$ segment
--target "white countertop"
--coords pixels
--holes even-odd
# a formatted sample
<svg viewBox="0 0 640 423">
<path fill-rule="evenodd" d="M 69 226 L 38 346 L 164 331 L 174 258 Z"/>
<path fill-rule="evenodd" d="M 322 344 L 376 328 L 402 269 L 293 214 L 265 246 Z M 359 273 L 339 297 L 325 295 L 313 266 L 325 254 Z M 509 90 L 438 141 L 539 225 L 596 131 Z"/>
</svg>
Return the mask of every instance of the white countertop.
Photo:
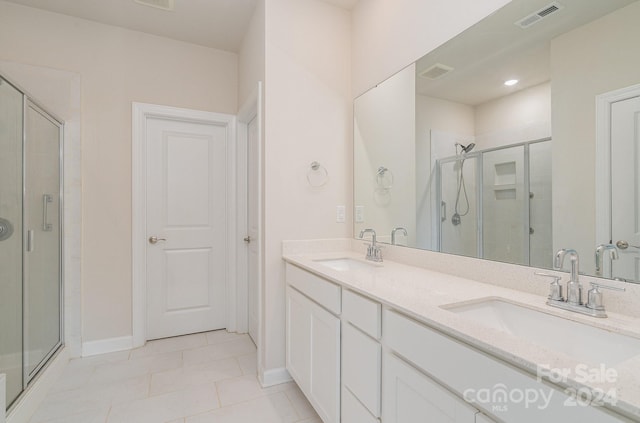
<svg viewBox="0 0 640 423">
<path fill-rule="evenodd" d="M 480 324 L 442 308 L 446 305 L 495 297 L 550 314 L 640 339 L 640 319 L 608 312 L 609 318 L 599 319 L 547 306 L 546 297 L 462 278 L 443 273 L 386 260 L 379 265 L 369 262 L 370 268 L 351 270 L 335 270 L 317 261 L 335 258 L 349 258 L 364 261 L 362 255 L 349 250 L 340 252 L 303 254 L 284 254 L 284 260 L 323 277 L 342 286 L 365 295 L 406 314 L 467 344 L 529 372 L 535 377 L 541 367 L 556 369 L 567 369 L 572 372 L 560 386 L 578 389 L 586 387 L 592 390 L 615 393 L 616 405 L 607 407 L 640 422 L 640 350 L 637 356 L 616 365 L 607 367 L 608 372 L 614 369 L 618 374 L 613 382 L 588 381 L 576 374 L 575 370 L 586 364 L 560 352 L 548 349 L 524 339 Z M 602 367 L 592 367 L 600 372 Z"/>
</svg>

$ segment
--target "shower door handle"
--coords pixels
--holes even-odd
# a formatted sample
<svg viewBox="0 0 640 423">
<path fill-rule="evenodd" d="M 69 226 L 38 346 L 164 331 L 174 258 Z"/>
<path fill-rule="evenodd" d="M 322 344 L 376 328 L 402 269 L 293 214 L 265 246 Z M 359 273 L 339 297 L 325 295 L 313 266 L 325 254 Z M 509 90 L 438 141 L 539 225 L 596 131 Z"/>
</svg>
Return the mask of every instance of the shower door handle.
<svg viewBox="0 0 640 423">
<path fill-rule="evenodd" d="M 447 220 L 447 216 L 446 218 L 447 212 L 447 206 L 445 201 L 441 201 L 441 221 L 443 222 Z"/>
<path fill-rule="evenodd" d="M 53 230 L 53 225 L 49 223 L 48 222 L 48 204 L 53 202 L 53 199 L 51 195 L 47 194 L 43 194 L 43 218 L 42 229 L 43 231 L 48 232 Z"/>
<path fill-rule="evenodd" d="M 26 247 L 26 251 L 29 252 L 33 252 L 34 248 L 34 231 L 32 230 L 28 230 L 27 232 Z"/>
</svg>

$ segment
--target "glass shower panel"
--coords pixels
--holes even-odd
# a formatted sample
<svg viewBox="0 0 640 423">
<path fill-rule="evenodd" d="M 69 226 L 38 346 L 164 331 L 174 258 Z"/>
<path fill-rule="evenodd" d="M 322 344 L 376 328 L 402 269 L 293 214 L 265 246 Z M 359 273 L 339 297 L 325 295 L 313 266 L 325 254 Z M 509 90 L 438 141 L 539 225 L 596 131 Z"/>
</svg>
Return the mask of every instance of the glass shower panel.
<svg viewBox="0 0 640 423">
<path fill-rule="evenodd" d="M 469 157 L 465 159 L 458 158 L 443 160 L 438 163 L 439 169 L 439 191 L 441 203 L 440 218 L 440 251 L 455 254 L 474 257 L 478 257 L 478 245 L 477 184 L 476 179 L 477 157 Z"/>
<path fill-rule="evenodd" d="M 499 261 L 522 264 L 529 264 L 529 251 L 528 237 L 529 233 L 527 201 L 525 189 L 524 146 L 519 146 L 484 152 L 483 154 L 483 258 Z"/>
<path fill-rule="evenodd" d="M 22 185 L 23 163 L 22 141 L 23 95 L 7 82 L 0 78 L 0 373 L 6 373 L 6 398 L 7 406 L 13 402 L 23 389 L 22 332 L 22 219 Z"/>
<path fill-rule="evenodd" d="M 28 102 L 26 107 L 25 126 L 25 227 L 26 231 L 25 276 L 25 317 L 25 377 L 30 380 L 46 360 L 61 344 L 61 336 L 60 231 L 60 151 L 61 125 L 34 104 Z"/>
<path fill-rule="evenodd" d="M 535 267 L 548 268 L 553 268 L 552 221 L 552 185 L 551 181 L 552 175 L 551 164 L 552 156 L 551 141 L 545 141 L 531 144 L 529 148 L 530 170 L 530 224 L 531 228 L 530 243 L 530 265 Z"/>
</svg>

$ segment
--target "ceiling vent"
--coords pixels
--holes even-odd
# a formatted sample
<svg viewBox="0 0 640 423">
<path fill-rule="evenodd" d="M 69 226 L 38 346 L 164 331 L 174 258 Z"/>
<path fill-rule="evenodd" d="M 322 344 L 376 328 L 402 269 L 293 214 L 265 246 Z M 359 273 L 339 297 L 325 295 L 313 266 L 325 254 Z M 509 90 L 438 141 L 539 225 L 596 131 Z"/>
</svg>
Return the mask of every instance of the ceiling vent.
<svg viewBox="0 0 640 423">
<path fill-rule="evenodd" d="M 453 70 L 455 68 L 438 63 L 426 69 L 419 74 L 420 77 L 428 79 L 435 80 L 440 78 Z"/>
<path fill-rule="evenodd" d="M 552 2 L 538 11 L 531 14 L 515 22 L 515 25 L 525 29 L 537 23 L 564 8 L 564 6 L 558 2 Z"/>
<path fill-rule="evenodd" d="M 174 0 L 134 0 L 134 2 L 142 5 L 156 8 L 168 11 L 174 11 Z"/>
</svg>

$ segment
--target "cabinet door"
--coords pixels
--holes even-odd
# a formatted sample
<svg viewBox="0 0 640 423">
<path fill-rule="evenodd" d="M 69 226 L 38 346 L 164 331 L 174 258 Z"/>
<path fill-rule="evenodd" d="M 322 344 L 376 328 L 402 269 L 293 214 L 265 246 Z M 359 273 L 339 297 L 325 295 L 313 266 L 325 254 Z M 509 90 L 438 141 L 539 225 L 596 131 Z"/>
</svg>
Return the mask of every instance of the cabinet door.
<svg viewBox="0 0 640 423">
<path fill-rule="evenodd" d="M 479 413 L 476 415 L 475 423 L 496 423 L 495 421 L 491 419 L 487 416 L 483 414 Z"/>
<path fill-rule="evenodd" d="M 472 407 L 437 383 L 392 354 L 385 354 L 383 365 L 383 412 L 382 421 L 386 423 L 474 423 L 477 411 Z"/>
<path fill-rule="evenodd" d="M 340 417 L 340 320 L 316 304 L 312 302 L 311 313 L 311 359 L 310 398 L 317 412 L 325 423 L 339 423 Z"/>
<path fill-rule="evenodd" d="M 342 382 L 369 411 L 376 417 L 380 417 L 381 365 L 381 347 L 379 343 L 361 332 L 349 323 L 345 323 L 342 328 Z"/>
<path fill-rule="evenodd" d="M 310 387 L 311 365 L 311 312 L 312 302 L 291 287 L 287 287 L 286 304 L 286 366 L 289 373 L 303 391 L 308 392 Z"/>
<path fill-rule="evenodd" d="M 343 388 L 342 391 L 341 405 L 342 411 L 341 418 L 344 423 L 379 423 L 380 420 L 371 415 L 365 406 L 361 404 L 351 392 L 347 388 Z"/>
<path fill-rule="evenodd" d="M 286 299 L 286 361 L 287 369 L 316 411 L 325 423 L 340 423 L 340 393 L 339 389 L 340 381 L 340 320 L 336 317 L 288 285 Z"/>
</svg>

